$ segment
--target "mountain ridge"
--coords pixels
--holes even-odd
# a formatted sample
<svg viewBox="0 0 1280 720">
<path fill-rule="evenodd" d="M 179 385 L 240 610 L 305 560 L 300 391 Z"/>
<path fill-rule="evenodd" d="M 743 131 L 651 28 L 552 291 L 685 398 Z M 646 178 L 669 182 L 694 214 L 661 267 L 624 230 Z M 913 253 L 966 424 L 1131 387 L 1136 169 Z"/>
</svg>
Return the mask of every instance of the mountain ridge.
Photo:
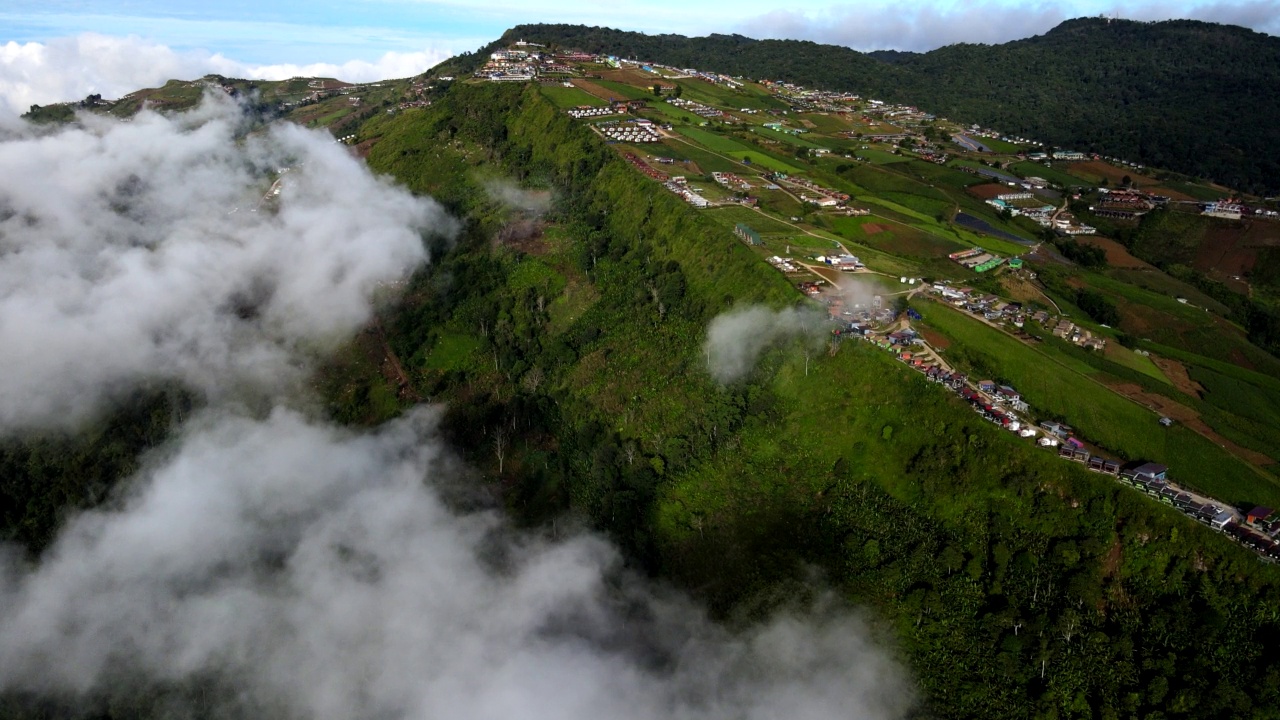
<svg viewBox="0 0 1280 720">
<path fill-rule="evenodd" d="M 817 88 L 850 90 L 898 103 L 910 103 L 955 120 L 997 127 L 1008 133 L 1033 136 L 1047 144 L 1120 157 L 1215 181 L 1248 192 L 1272 194 L 1280 190 L 1280 161 L 1272 151 L 1280 145 L 1280 128 L 1271 119 L 1280 114 L 1280 97 L 1266 90 L 1280 85 L 1280 39 L 1240 27 L 1188 20 L 1149 23 L 1095 18 L 1068 19 L 1045 34 L 998 45 L 957 44 L 918 54 L 863 53 L 844 47 L 793 40 L 756 40 L 739 35 L 711 35 L 697 39 L 678 35 L 649 35 L 596 27 L 564 25 L 517 25 L 484 50 L 519 39 L 751 77 L 783 80 Z M 1204 108 L 1222 108 L 1230 112 L 1205 112 Z"/>
</svg>

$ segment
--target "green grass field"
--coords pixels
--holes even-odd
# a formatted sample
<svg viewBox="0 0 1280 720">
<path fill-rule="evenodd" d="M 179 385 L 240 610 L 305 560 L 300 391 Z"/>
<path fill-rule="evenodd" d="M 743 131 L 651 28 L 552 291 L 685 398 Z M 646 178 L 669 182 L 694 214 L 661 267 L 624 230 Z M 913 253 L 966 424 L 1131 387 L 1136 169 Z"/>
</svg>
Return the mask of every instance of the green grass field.
<svg viewBox="0 0 1280 720">
<path fill-rule="evenodd" d="M 799 136 L 773 129 L 774 128 L 758 127 L 751 130 L 762 137 L 787 143 L 794 146 L 812 149 L 825 147 L 826 146 L 805 139 L 804 136 Z"/>
<path fill-rule="evenodd" d="M 894 223 L 887 223 L 882 219 L 874 216 L 833 218 L 833 224 L 841 236 L 884 251 L 917 259 L 926 259 L 943 257 L 962 248 L 959 244 L 908 226 Z M 870 224 L 878 231 L 869 233 L 864 228 Z"/>
<path fill-rule="evenodd" d="M 903 162 L 904 158 L 891 152 L 873 147 L 863 149 L 860 147 L 854 152 L 855 156 L 862 159 L 878 165 L 883 165 Z"/>
<path fill-rule="evenodd" d="M 656 99 L 649 89 L 637 87 L 616 81 L 608 80 L 591 80 L 592 83 L 612 92 L 617 93 L 619 99 L 642 99 L 652 101 Z"/>
<path fill-rule="evenodd" d="M 759 90 L 748 87 L 741 91 L 695 78 L 681 78 L 669 82 L 677 84 L 683 88 L 683 98 L 706 104 L 731 110 L 738 110 L 742 108 L 763 110 L 776 109 L 787 109 L 788 105 L 774 97 Z"/>
<path fill-rule="evenodd" d="M 1169 380 L 1149 358 L 1138 354 L 1112 341 L 1109 345 L 1108 350 L 1104 356 L 1108 359 L 1166 384 L 1171 384 Z"/>
<path fill-rule="evenodd" d="M 799 119 L 808 120 L 814 124 L 813 132 L 832 134 L 853 129 L 852 125 L 846 121 L 835 115 L 823 113 L 806 113 L 798 116 Z"/>
<path fill-rule="evenodd" d="M 741 142 L 717 133 L 702 129 L 690 127 L 679 127 L 677 132 L 708 149 L 716 152 L 725 153 L 748 150 Z"/>
<path fill-rule="evenodd" d="M 1016 154 L 1022 150 L 1022 146 L 995 138 L 976 137 L 972 138 L 997 153 L 1008 154 Z"/>
<path fill-rule="evenodd" d="M 1056 184 L 1066 186 L 1091 184 L 1054 166 L 1047 166 L 1039 162 L 1023 161 L 1012 164 L 1009 169 L 1015 174 L 1021 177 L 1039 177 Z"/>
<path fill-rule="evenodd" d="M 1229 308 L 1188 283 L 1181 281 L 1161 271 L 1152 269 L 1148 270 L 1117 268 L 1112 268 L 1104 273 L 1107 277 L 1172 298 L 1181 297 L 1187 298 L 1191 303 L 1204 307 L 1217 314 L 1226 316 L 1230 313 Z"/>
<path fill-rule="evenodd" d="M 603 106 L 605 101 L 575 87 L 564 87 L 560 85 L 544 85 L 539 89 L 546 96 L 558 107 L 564 109 L 573 108 L 584 105 L 596 107 Z"/>
<path fill-rule="evenodd" d="M 942 185 L 957 189 L 963 189 L 971 185 L 977 184 L 982 181 L 973 175 L 940 164 L 918 159 L 914 159 L 887 165 L 886 169 L 902 173 L 933 184 Z"/>
<path fill-rule="evenodd" d="M 1167 180 L 1160 182 L 1160 186 L 1182 193 L 1197 200 L 1206 201 L 1214 201 L 1219 200 L 1231 194 L 1203 185 L 1181 181 Z"/>
<path fill-rule="evenodd" d="M 799 230 L 771 217 L 741 206 L 729 206 L 706 211 L 708 216 L 731 227 L 740 222 L 746 224 L 762 235 L 789 235 L 800 234 Z"/>
<path fill-rule="evenodd" d="M 680 125 L 687 124 L 696 126 L 709 121 L 695 114 L 665 102 L 654 102 L 647 109 L 640 111 L 641 115 L 658 122 L 665 122 L 674 125 Z"/>
<path fill-rule="evenodd" d="M 719 172 L 744 172 L 747 168 L 731 159 L 719 156 L 691 143 L 674 140 L 664 140 L 662 146 L 671 148 L 674 156 L 693 161 L 704 173 Z M 689 169 L 677 164 L 671 171 L 675 174 L 680 174 L 677 170 L 683 172 Z"/>
<path fill-rule="evenodd" d="M 1153 412 L 1114 393 L 1047 354 L 1025 344 L 954 309 L 930 302 L 915 303 L 928 324 L 952 340 L 954 344 L 946 352 L 948 359 L 966 365 L 974 373 L 1013 384 L 1038 414 L 1060 418 L 1077 429 L 1083 438 L 1132 461 L 1149 460 L 1169 465 L 1171 478 L 1229 503 L 1280 503 L 1280 484 L 1191 430 L 1181 426 L 1162 428 Z"/>
<path fill-rule="evenodd" d="M 801 170 L 796 166 L 781 160 L 761 150 L 743 150 L 724 153 L 746 164 L 788 174 L 802 174 Z"/>
</svg>

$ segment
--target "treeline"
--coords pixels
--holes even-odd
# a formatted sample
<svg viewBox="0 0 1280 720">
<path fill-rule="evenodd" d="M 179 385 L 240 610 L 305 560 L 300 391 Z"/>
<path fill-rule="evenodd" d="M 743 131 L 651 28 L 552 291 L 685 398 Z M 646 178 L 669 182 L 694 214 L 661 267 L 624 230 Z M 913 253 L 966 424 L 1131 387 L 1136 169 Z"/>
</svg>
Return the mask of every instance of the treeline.
<svg viewBox="0 0 1280 720">
<path fill-rule="evenodd" d="M 29 431 L 0 438 L 0 541 L 18 543 L 34 556 L 44 550 L 54 539 L 64 519 L 79 510 L 94 507 L 107 500 L 117 485 L 138 470 L 141 454 L 165 441 L 174 427 L 191 412 L 195 402 L 193 395 L 179 387 L 162 385 L 137 389 L 75 432 L 56 430 Z"/>
<path fill-rule="evenodd" d="M 1280 39 L 1238 27 L 1186 20 L 1152 23 L 1094 18 L 1067 21 L 1043 35 L 998 45 L 957 44 L 925 53 L 863 54 L 847 48 L 790 40 L 755 40 L 732 34 L 693 38 L 676 35 L 646 35 L 595 27 L 563 25 L 521 25 L 505 33 L 502 41 L 527 40 L 749 77 L 790 81 L 817 88 L 850 90 L 893 102 L 908 103 L 961 122 L 973 122 L 1080 151 L 1097 152 L 1213 180 L 1251 193 L 1276 194 L 1280 175 L 1280 127 L 1273 120 L 1280 111 L 1280 96 L 1269 89 L 1280 85 Z"/>
</svg>

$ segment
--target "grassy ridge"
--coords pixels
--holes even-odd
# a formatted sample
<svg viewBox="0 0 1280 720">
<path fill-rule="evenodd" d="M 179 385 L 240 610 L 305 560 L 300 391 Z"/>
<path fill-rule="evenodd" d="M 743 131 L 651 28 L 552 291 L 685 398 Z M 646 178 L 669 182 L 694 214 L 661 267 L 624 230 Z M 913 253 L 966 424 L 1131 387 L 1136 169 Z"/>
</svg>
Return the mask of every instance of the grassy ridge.
<svg viewBox="0 0 1280 720">
<path fill-rule="evenodd" d="M 1071 366 L 956 311 L 931 303 L 922 303 L 920 309 L 927 323 L 960 345 L 949 352 L 976 372 L 1009 383 L 1020 390 L 1033 408 L 1050 417 L 1059 418 L 1076 428 L 1086 439 L 1131 461 L 1148 460 L 1169 465 L 1172 478 L 1230 503 L 1280 503 L 1280 484 L 1185 427 L 1164 428 L 1155 423 L 1159 415 L 1118 395 L 1087 377 L 1088 366 Z"/>
</svg>

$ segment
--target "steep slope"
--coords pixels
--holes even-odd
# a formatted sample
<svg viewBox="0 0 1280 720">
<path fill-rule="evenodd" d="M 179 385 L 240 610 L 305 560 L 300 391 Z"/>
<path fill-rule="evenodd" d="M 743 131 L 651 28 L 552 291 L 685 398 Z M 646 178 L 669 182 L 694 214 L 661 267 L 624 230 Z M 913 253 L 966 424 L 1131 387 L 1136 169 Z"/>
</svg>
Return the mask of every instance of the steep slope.
<svg viewBox="0 0 1280 720">
<path fill-rule="evenodd" d="M 1280 97 L 1271 89 L 1280 85 L 1280 39 L 1236 27 L 1193 21 L 1141 22 L 1079 19 L 1065 22 L 1044 35 L 995 46 L 959 44 L 920 54 L 866 55 L 846 48 L 796 41 L 755 41 L 739 36 L 683 37 L 670 35 L 648 36 L 599 28 L 558 25 L 516 26 L 504 38 L 523 38 L 678 65 L 874 94 L 884 99 L 915 104 L 953 119 L 998 127 L 1012 133 L 1027 134 L 1054 145 L 1099 152 L 1211 179 L 1246 191 L 1275 193 L 1280 164 L 1273 148 L 1280 146 L 1280 127 L 1272 121 L 1280 111 Z"/>
<path fill-rule="evenodd" d="M 1276 665 L 1261 654 L 1279 629 L 1268 608 L 1280 592 L 1280 577 L 1239 547 L 1111 480 L 1031 448 L 981 422 L 950 395 L 866 344 L 851 343 L 807 356 L 803 344 L 778 347 L 747 381 L 721 387 L 706 373 L 702 345 L 706 323 L 725 308 L 744 302 L 787 303 L 791 290 L 738 242 L 659 190 L 551 107 L 534 86 L 457 86 L 431 108 L 370 124 L 371 164 L 423 187 L 444 185 L 439 166 L 479 190 L 495 168 L 557 195 L 549 227 L 537 242 L 499 243 L 502 214 L 472 192 L 455 196 L 477 220 L 469 239 L 414 282 L 409 304 L 386 317 L 393 344 L 423 393 L 448 402 L 453 437 L 501 488 L 510 509 L 531 523 L 570 512 L 615 537 L 636 565 L 699 593 L 722 617 L 742 619 L 812 591 L 813 566 L 849 600 L 870 605 L 891 627 L 919 680 L 929 714 L 944 717 L 1082 717 L 1175 711 L 1190 718 L 1249 712 L 1274 704 Z"/>
<path fill-rule="evenodd" d="M 730 622 L 743 622 L 827 587 L 866 607 L 889 629 L 917 676 L 924 716 L 949 718 L 1266 716 L 1280 701 L 1280 670 L 1269 650 L 1279 636 L 1280 573 L 1237 545 L 1128 488 L 1033 448 L 983 422 L 947 392 L 866 343 L 784 344 L 765 354 L 753 376 L 722 386 L 707 373 L 703 344 L 708 323 L 728 308 L 747 303 L 784 307 L 801 301 L 789 283 L 725 230 L 634 171 L 593 134 L 555 109 L 536 86 L 455 84 L 428 108 L 372 116 L 355 131 L 372 167 L 447 203 L 467 224 L 456 246 L 433 248 L 436 261 L 411 281 L 402 303 L 386 309 L 375 327 L 386 339 L 367 350 L 380 363 L 394 351 L 411 390 L 397 396 L 375 364 L 336 359 L 325 384 L 331 414 L 352 423 L 376 423 L 425 396 L 448 404 L 448 431 L 517 517 L 531 524 L 570 515 L 613 536 L 635 566 L 692 591 Z M 6 710 L 13 698 L 0 695 L 0 717 L 57 715 Z M 31 455 L 13 453 L 5 472 L 15 478 Z M 138 414 L 163 419 L 163 407 Z"/>
</svg>

